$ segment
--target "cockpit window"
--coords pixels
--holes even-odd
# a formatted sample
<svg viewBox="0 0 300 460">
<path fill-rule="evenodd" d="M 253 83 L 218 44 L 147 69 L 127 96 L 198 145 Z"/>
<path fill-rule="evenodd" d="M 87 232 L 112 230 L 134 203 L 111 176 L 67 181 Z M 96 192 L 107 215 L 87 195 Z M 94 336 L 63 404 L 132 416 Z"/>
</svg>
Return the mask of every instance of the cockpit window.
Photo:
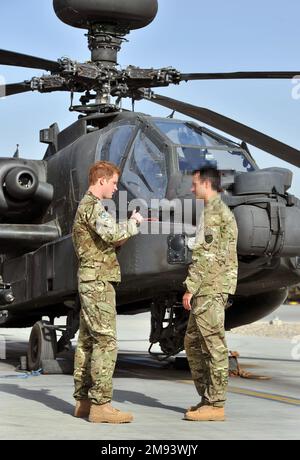
<svg viewBox="0 0 300 460">
<path fill-rule="evenodd" d="M 155 198 L 164 198 L 166 193 L 167 183 L 167 171 L 165 155 L 158 148 L 150 139 L 146 137 L 144 133 L 140 131 L 137 136 L 127 160 L 122 176 L 122 181 L 126 187 L 136 196 L 148 200 Z"/>
<path fill-rule="evenodd" d="M 220 169 L 227 169 L 242 172 L 251 171 L 255 169 L 253 165 L 248 159 L 243 150 L 238 147 L 234 148 L 234 144 L 231 145 L 222 139 L 218 140 L 206 133 L 200 131 L 187 123 L 169 120 L 153 120 L 156 127 L 175 145 L 179 164 L 179 169 L 183 171 L 192 171 L 199 168 L 204 164 L 205 160 L 209 160 L 213 164 Z"/>
<path fill-rule="evenodd" d="M 195 129 L 187 124 L 181 122 L 171 121 L 154 121 L 154 123 L 174 144 L 183 145 L 206 146 L 222 145 L 222 143 L 209 136 L 204 133 L 200 133 Z"/>
<path fill-rule="evenodd" d="M 105 133 L 100 139 L 97 149 L 97 158 L 104 160 L 109 161 L 119 166 L 122 160 L 123 156 L 126 151 L 129 142 L 133 134 L 134 126 L 126 124 L 122 126 L 114 127 Z"/>
<path fill-rule="evenodd" d="M 226 150 L 209 148 L 205 149 L 201 149 L 193 147 L 179 147 L 177 150 L 179 165 L 179 169 L 182 171 L 193 171 L 199 169 L 208 161 L 214 166 L 223 170 L 230 170 L 242 172 L 253 171 L 254 169 L 253 165 L 248 160 L 245 156 L 242 151 Z"/>
</svg>

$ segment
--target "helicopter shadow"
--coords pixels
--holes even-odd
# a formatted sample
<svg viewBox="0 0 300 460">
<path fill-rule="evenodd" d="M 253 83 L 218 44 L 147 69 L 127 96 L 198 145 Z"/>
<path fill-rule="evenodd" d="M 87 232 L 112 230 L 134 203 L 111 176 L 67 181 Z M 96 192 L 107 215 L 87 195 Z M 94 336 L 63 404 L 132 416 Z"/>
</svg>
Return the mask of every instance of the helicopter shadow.
<svg viewBox="0 0 300 460">
<path fill-rule="evenodd" d="M 74 405 L 67 402 L 57 397 L 50 394 L 50 390 L 44 388 L 39 390 L 32 390 L 20 387 L 19 385 L 9 384 L 0 384 L 0 392 L 16 396 L 25 399 L 40 403 L 49 408 L 63 414 L 73 415 L 74 411 Z M 179 407 L 166 405 L 162 403 L 157 399 L 135 391 L 115 390 L 113 401 L 121 403 L 128 402 L 138 405 L 169 410 L 182 413 L 184 409 Z"/>
<path fill-rule="evenodd" d="M 57 397 L 50 394 L 50 390 L 44 388 L 37 390 L 33 390 L 24 388 L 16 384 L 0 384 L 0 392 L 9 394 L 25 399 L 40 403 L 49 408 L 58 412 L 69 415 L 73 414 L 74 410 L 74 405 L 67 402 Z"/>
<path fill-rule="evenodd" d="M 182 407 L 167 405 L 162 403 L 156 398 L 151 397 L 139 392 L 124 390 L 114 390 L 113 397 L 113 402 L 123 403 L 127 402 L 146 407 L 157 408 L 161 409 L 168 410 L 175 412 L 183 413 L 185 411 Z"/>
</svg>

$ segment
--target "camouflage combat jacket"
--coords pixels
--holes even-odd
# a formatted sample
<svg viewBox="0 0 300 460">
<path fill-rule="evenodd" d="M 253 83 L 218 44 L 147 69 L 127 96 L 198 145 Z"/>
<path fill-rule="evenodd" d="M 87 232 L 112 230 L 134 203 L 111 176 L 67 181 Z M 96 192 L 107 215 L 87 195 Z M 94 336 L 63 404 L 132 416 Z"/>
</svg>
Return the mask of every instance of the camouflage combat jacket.
<svg viewBox="0 0 300 460">
<path fill-rule="evenodd" d="M 119 263 L 116 256 L 115 247 L 116 243 L 135 235 L 139 232 L 136 221 L 133 219 L 117 224 L 113 217 L 106 211 L 100 199 L 96 198 L 92 193 L 87 192 L 80 203 L 75 218 L 73 228 L 73 243 L 79 262 L 79 280 L 83 282 L 97 280 L 116 282 L 121 281 L 121 275 Z"/>
<path fill-rule="evenodd" d="M 220 293 L 234 294 L 236 289 L 237 281 L 238 264 L 237 257 L 237 239 L 238 231 L 236 222 L 233 214 L 222 200 L 218 194 L 208 202 L 204 210 L 204 219 L 202 223 L 204 227 L 204 238 L 198 242 L 196 241 L 192 250 L 192 262 L 189 267 L 188 277 L 185 281 L 187 291 L 196 296 Z"/>
</svg>

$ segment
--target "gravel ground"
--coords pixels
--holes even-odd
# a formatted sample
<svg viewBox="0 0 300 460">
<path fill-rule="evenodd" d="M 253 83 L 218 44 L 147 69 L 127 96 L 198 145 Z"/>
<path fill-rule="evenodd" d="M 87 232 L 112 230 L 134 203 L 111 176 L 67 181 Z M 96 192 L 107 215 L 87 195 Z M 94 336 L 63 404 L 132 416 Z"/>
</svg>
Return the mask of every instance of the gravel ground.
<svg viewBox="0 0 300 460">
<path fill-rule="evenodd" d="M 287 339 L 291 339 L 297 336 L 300 336 L 300 323 L 289 323 L 275 320 L 272 324 L 265 322 L 259 322 L 244 326 L 239 327 L 231 330 L 230 332 L 233 334 L 237 334 L 247 336 L 255 336 Z"/>
</svg>

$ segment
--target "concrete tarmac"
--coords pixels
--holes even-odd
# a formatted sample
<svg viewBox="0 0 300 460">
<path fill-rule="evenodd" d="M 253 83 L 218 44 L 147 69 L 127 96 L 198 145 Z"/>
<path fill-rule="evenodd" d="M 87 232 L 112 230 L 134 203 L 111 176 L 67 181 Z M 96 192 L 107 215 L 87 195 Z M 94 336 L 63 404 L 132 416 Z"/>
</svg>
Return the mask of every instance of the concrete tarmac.
<svg viewBox="0 0 300 460">
<path fill-rule="evenodd" d="M 117 408 L 133 412 L 135 418 L 133 423 L 124 425 L 92 424 L 85 420 L 73 418 L 74 402 L 72 398 L 73 384 L 72 375 L 41 375 L 24 378 L 24 373 L 15 371 L 20 357 L 26 353 L 30 329 L 0 329 L 1 341 L 6 343 L 7 359 L 0 362 L 0 440 L 22 439 L 69 440 L 79 439 L 96 440 L 200 440 L 236 439 L 240 440 L 281 439 L 295 440 L 300 438 L 300 336 L 291 340 L 241 336 L 228 333 L 228 345 L 231 350 L 238 350 L 241 356 L 240 363 L 244 369 L 261 376 L 269 377 L 271 380 L 254 380 L 231 378 L 226 409 L 227 422 L 190 422 L 183 420 L 185 409 L 199 400 L 188 371 L 176 369 L 173 361 L 162 363 L 150 358 L 147 352 L 150 323 L 150 314 L 144 313 L 136 316 L 118 316 L 119 355 L 114 380 L 114 404 Z M 300 307 L 282 307 L 283 315 L 294 318 L 300 321 Z"/>
</svg>

